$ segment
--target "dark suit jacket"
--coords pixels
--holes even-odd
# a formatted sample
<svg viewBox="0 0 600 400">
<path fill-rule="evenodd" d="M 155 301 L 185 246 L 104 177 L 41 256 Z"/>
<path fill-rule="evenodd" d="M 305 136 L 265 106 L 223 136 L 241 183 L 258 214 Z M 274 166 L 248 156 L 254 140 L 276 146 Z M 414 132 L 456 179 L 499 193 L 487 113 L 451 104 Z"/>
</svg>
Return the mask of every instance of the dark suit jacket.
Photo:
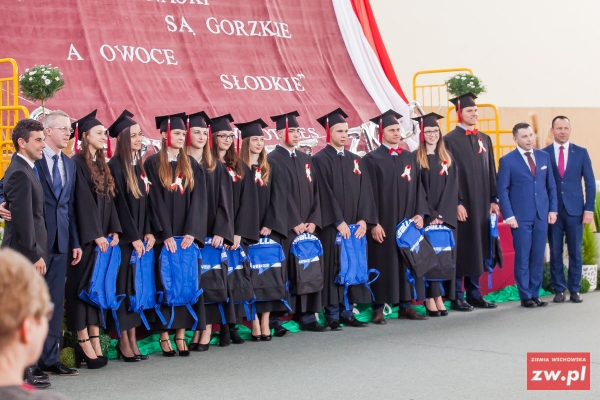
<svg viewBox="0 0 600 400">
<path fill-rule="evenodd" d="M 4 193 L 8 208 L 11 212 L 11 221 L 6 222 L 2 247 L 8 247 L 22 254 L 35 264 L 42 257 L 46 263 L 48 262 L 47 251 L 47 232 L 45 222 L 44 199 L 44 192 L 40 181 L 33 170 L 23 158 L 15 156 L 7 170 L 4 179 Z"/>
<path fill-rule="evenodd" d="M 73 203 L 75 187 L 76 171 L 75 162 L 67 156 L 62 154 L 66 178 L 60 195 L 57 199 L 53 191 L 52 174 L 45 157 L 35 162 L 40 175 L 40 180 L 44 191 L 45 199 L 46 223 L 48 234 L 48 250 L 51 251 L 58 234 L 58 253 L 66 253 L 71 249 L 80 248 L 79 238 L 76 223 Z"/>
<path fill-rule="evenodd" d="M 557 201 L 555 180 L 551 168 L 549 155 L 544 151 L 533 149 L 536 167 L 536 174 L 534 178 L 528 165 L 519 151 L 516 149 L 500 158 L 499 169 L 497 177 L 498 195 L 503 218 L 515 217 L 517 221 L 533 221 L 537 218 L 546 220 L 549 212 L 557 212 Z"/>
<path fill-rule="evenodd" d="M 561 178 L 558 169 L 557 162 L 554 151 L 554 143 L 544 149 L 550 156 L 552 168 L 557 187 L 558 207 L 559 213 L 562 209 L 563 205 L 567 213 L 572 216 L 582 216 L 584 211 L 594 212 L 595 195 L 596 189 L 595 184 L 595 180 L 590 157 L 586 149 L 570 142 L 567 164 L 563 179 Z M 585 205 L 584 200 L 582 185 L 582 177 L 585 185 Z"/>
</svg>

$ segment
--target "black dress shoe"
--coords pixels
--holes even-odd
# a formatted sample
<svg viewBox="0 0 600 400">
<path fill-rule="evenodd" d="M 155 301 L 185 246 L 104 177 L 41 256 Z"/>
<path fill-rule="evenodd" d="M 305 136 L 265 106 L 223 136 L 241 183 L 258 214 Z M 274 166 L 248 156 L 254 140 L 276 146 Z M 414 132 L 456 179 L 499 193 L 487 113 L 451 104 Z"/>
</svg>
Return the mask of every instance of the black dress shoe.
<svg viewBox="0 0 600 400">
<path fill-rule="evenodd" d="M 42 368 L 40 368 L 41 363 L 38 363 L 38 365 L 29 367 L 29 371 L 33 377 L 41 381 L 49 381 L 49 375 L 45 373 L 44 373 Z"/>
<path fill-rule="evenodd" d="M 460 311 L 471 311 L 473 310 L 473 306 L 471 305 L 463 299 L 456 299 L 451 302 L 451 307 L 453 310 Z"/>
<path fill-rule="evenodd" d="M 358 320 L 353 316 L 349 318 L 341 317 L 340 318 L 339 322 L 345 326 L 356 327 L 368 327 L 368 323 L 365 323 Z"/>
<path fill-rule="evenodd" d="M 35 377 L 32 373 L 30 368 L 26 368 L 24 374 L 24 383 L 36 389 L 46 389 L 52 386 L 49 380 L 42 380 Z"/>
<path fill-rule="evenodd" d="M 50 366 L 46 366 L 40 363 L 40 368 L 47 373 L 62 376 L 75 376 L 79 375 L 78 370 L 66 367 L 62 362 L 58 361 L 58 362 Z"/>
<path fill-rule="evenodd" d="M 521 306 L 527 308 L 535 308 L 538 306 L 536 302 L 535 302 L 531 299 L 524 299 L 522 300 L 521 301 Z"/>
<path fill-rule="evenodd" d="M 319 332 L 326 332 L 332 329 L 328 326 L 323 326 L 318 323 L 318 322 L 315 321 L 307 324 L 300 323 L 299 325 L 300 329 L 304 331 Z"/>
<path fill-rule="evenodd" d="M 575 292 L 577 293 L 571 293 L 570 296 L 570 301 L 574 303 L 581 303 L 583 300 L 580 294 L 581 293 Z"/>
<path fill-rule="evenodd" d="M 565 301 L 565 297 L 564 292 L 557 292 L 554 297 L 553 302 L 558 303 L 562 303 Z"/>
<path fill-rule="evenodd" d="M 241 344 L 245 343 L 245 340 L 240 337 L 242 336 L 240 336 L 237 328 L 236 328 L 235 325 L 231 326 L 230 327 L 230 334 L 231 340 L 233 344 Z"/>
<path fill-rule="evenodd" d="M 532 301 L 539 307 L 543 307 L 548 305 L 548 303 L 543 301 L 539 298 L 532 298 Z"/>
<path fill-rule="evenodd" d="M 222 324 L 221 323 L 220 328 L 219 347 L 228 347 L 231 343 L 230 330 L 228 325 L 226 324 Z"/>
<path fill-rule="evenodd" d="M 342 328 L 338 320 L 332 319 L 327 319 L 325 325 L 330 328 L 331 331 L 341 331 L 342 329 Z"/>
<path fill-rule="evenodd" d="M 286 335 L 286 334 L 290 331 L 282 326 L 279 325 L 274 327 L 274 336 L 278 337 L 282 337 Z"/>
<path fill-rule="evenodd" d="M 468 301 L 473 307 L 480 308 L 488 308 L 488 309 L 497 307 L 496 303 L 489 302 L 487 301 L 482 297 L 479 298 L 469 299 Z"/>
</svg>

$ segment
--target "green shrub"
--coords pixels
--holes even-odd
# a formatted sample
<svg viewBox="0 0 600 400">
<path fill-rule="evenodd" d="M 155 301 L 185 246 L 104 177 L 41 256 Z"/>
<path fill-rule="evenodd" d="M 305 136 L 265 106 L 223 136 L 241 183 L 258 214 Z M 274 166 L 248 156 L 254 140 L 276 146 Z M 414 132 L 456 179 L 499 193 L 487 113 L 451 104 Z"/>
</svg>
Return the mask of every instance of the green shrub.
<svg viewBox="0 0 600 400">
<path fill-rule="evenodd" d="M 582 257 L 583 265 L 595 265 L 598 253 L 597 243 L 596 242 L 590 224 L 585 224 L 583 230 Z"/>
<path fill-rule="evenodd" d="M 585 278 L 582 278 L 581 283 L 581 287 L 580 292 L 583 293 L 587 293 L 589 290 L 591 286 L 590 282 Z"/>
<path fill-rule="evenodd" d="M 69 347 L 63 349 L 60 353 L 59 359 L 66 367 L 70 368 L 74 368 L 76 363 L 75 362 L 75 352 L 73 348 Z"/>
<path fill-rule="evenodd" d="M 543 272 L 543 276 L 542 287 L 545 291 L 556 293 L 552 285 L 551 276 L 550 265 L 548 262 L 544 264 Z M 568 268 L 564 265 L 563 269 L 565 277 L 565 281 L 567 281 L 568 277 Z"/>
<path fill-rule="evenodd" d="M 456 97 L 471 92 L 476 96 L 486 92 L 486 88 L 478 77 L 467 73 L 462 73 L 455 75 L 445 81 L 447 88 L 448 93 Z"/>
</svg>

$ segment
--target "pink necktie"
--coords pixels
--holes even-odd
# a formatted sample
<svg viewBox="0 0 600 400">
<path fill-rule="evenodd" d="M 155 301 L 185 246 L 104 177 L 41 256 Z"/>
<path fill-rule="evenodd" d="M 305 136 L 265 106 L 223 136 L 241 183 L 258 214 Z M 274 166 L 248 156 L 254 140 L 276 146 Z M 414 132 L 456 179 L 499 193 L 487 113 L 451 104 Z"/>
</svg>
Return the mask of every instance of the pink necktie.
<svg viewBox="0 0 600 400">
<path fill-rule="evenodd" d="M 558 169 L 561 178 L 564 178 L 564 172 L 565 168 L 564 164 L 564 146 L 560 146 L 559 148 L 559 152 Z"/>
</svg>

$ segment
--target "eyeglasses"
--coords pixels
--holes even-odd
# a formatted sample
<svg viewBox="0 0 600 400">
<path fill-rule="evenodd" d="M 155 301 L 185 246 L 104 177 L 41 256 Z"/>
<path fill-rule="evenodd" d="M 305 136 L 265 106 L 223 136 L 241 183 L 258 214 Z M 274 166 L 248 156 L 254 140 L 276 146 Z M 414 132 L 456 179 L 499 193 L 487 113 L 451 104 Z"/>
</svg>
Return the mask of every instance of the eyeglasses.
<svg viewBox="0 0 600 400">
<path fill-rule="evenodd" d="M 221 139 L 224 140 L 234 140 L 235 136 L 236 135 L 230 134 L 231 135 L 219 134 L 221 135 L 216 135 L 216 137 Z"/>
<path fill-rule="evenodd" d="M 74 131 L 74 129 L 70 127 L 63 126 L 61 127 L 51 127 L 51 129 L 57 129 L 64 133 L 69 132 L 69 133 L 73 133 Z"/>
<path fill-rule="evenodd" d="M 440 130 L 434 130 L 432 131 L 424 131 L 424 134 L 427 135 L 436 135 L 440 133 Z"/>
</svg>

